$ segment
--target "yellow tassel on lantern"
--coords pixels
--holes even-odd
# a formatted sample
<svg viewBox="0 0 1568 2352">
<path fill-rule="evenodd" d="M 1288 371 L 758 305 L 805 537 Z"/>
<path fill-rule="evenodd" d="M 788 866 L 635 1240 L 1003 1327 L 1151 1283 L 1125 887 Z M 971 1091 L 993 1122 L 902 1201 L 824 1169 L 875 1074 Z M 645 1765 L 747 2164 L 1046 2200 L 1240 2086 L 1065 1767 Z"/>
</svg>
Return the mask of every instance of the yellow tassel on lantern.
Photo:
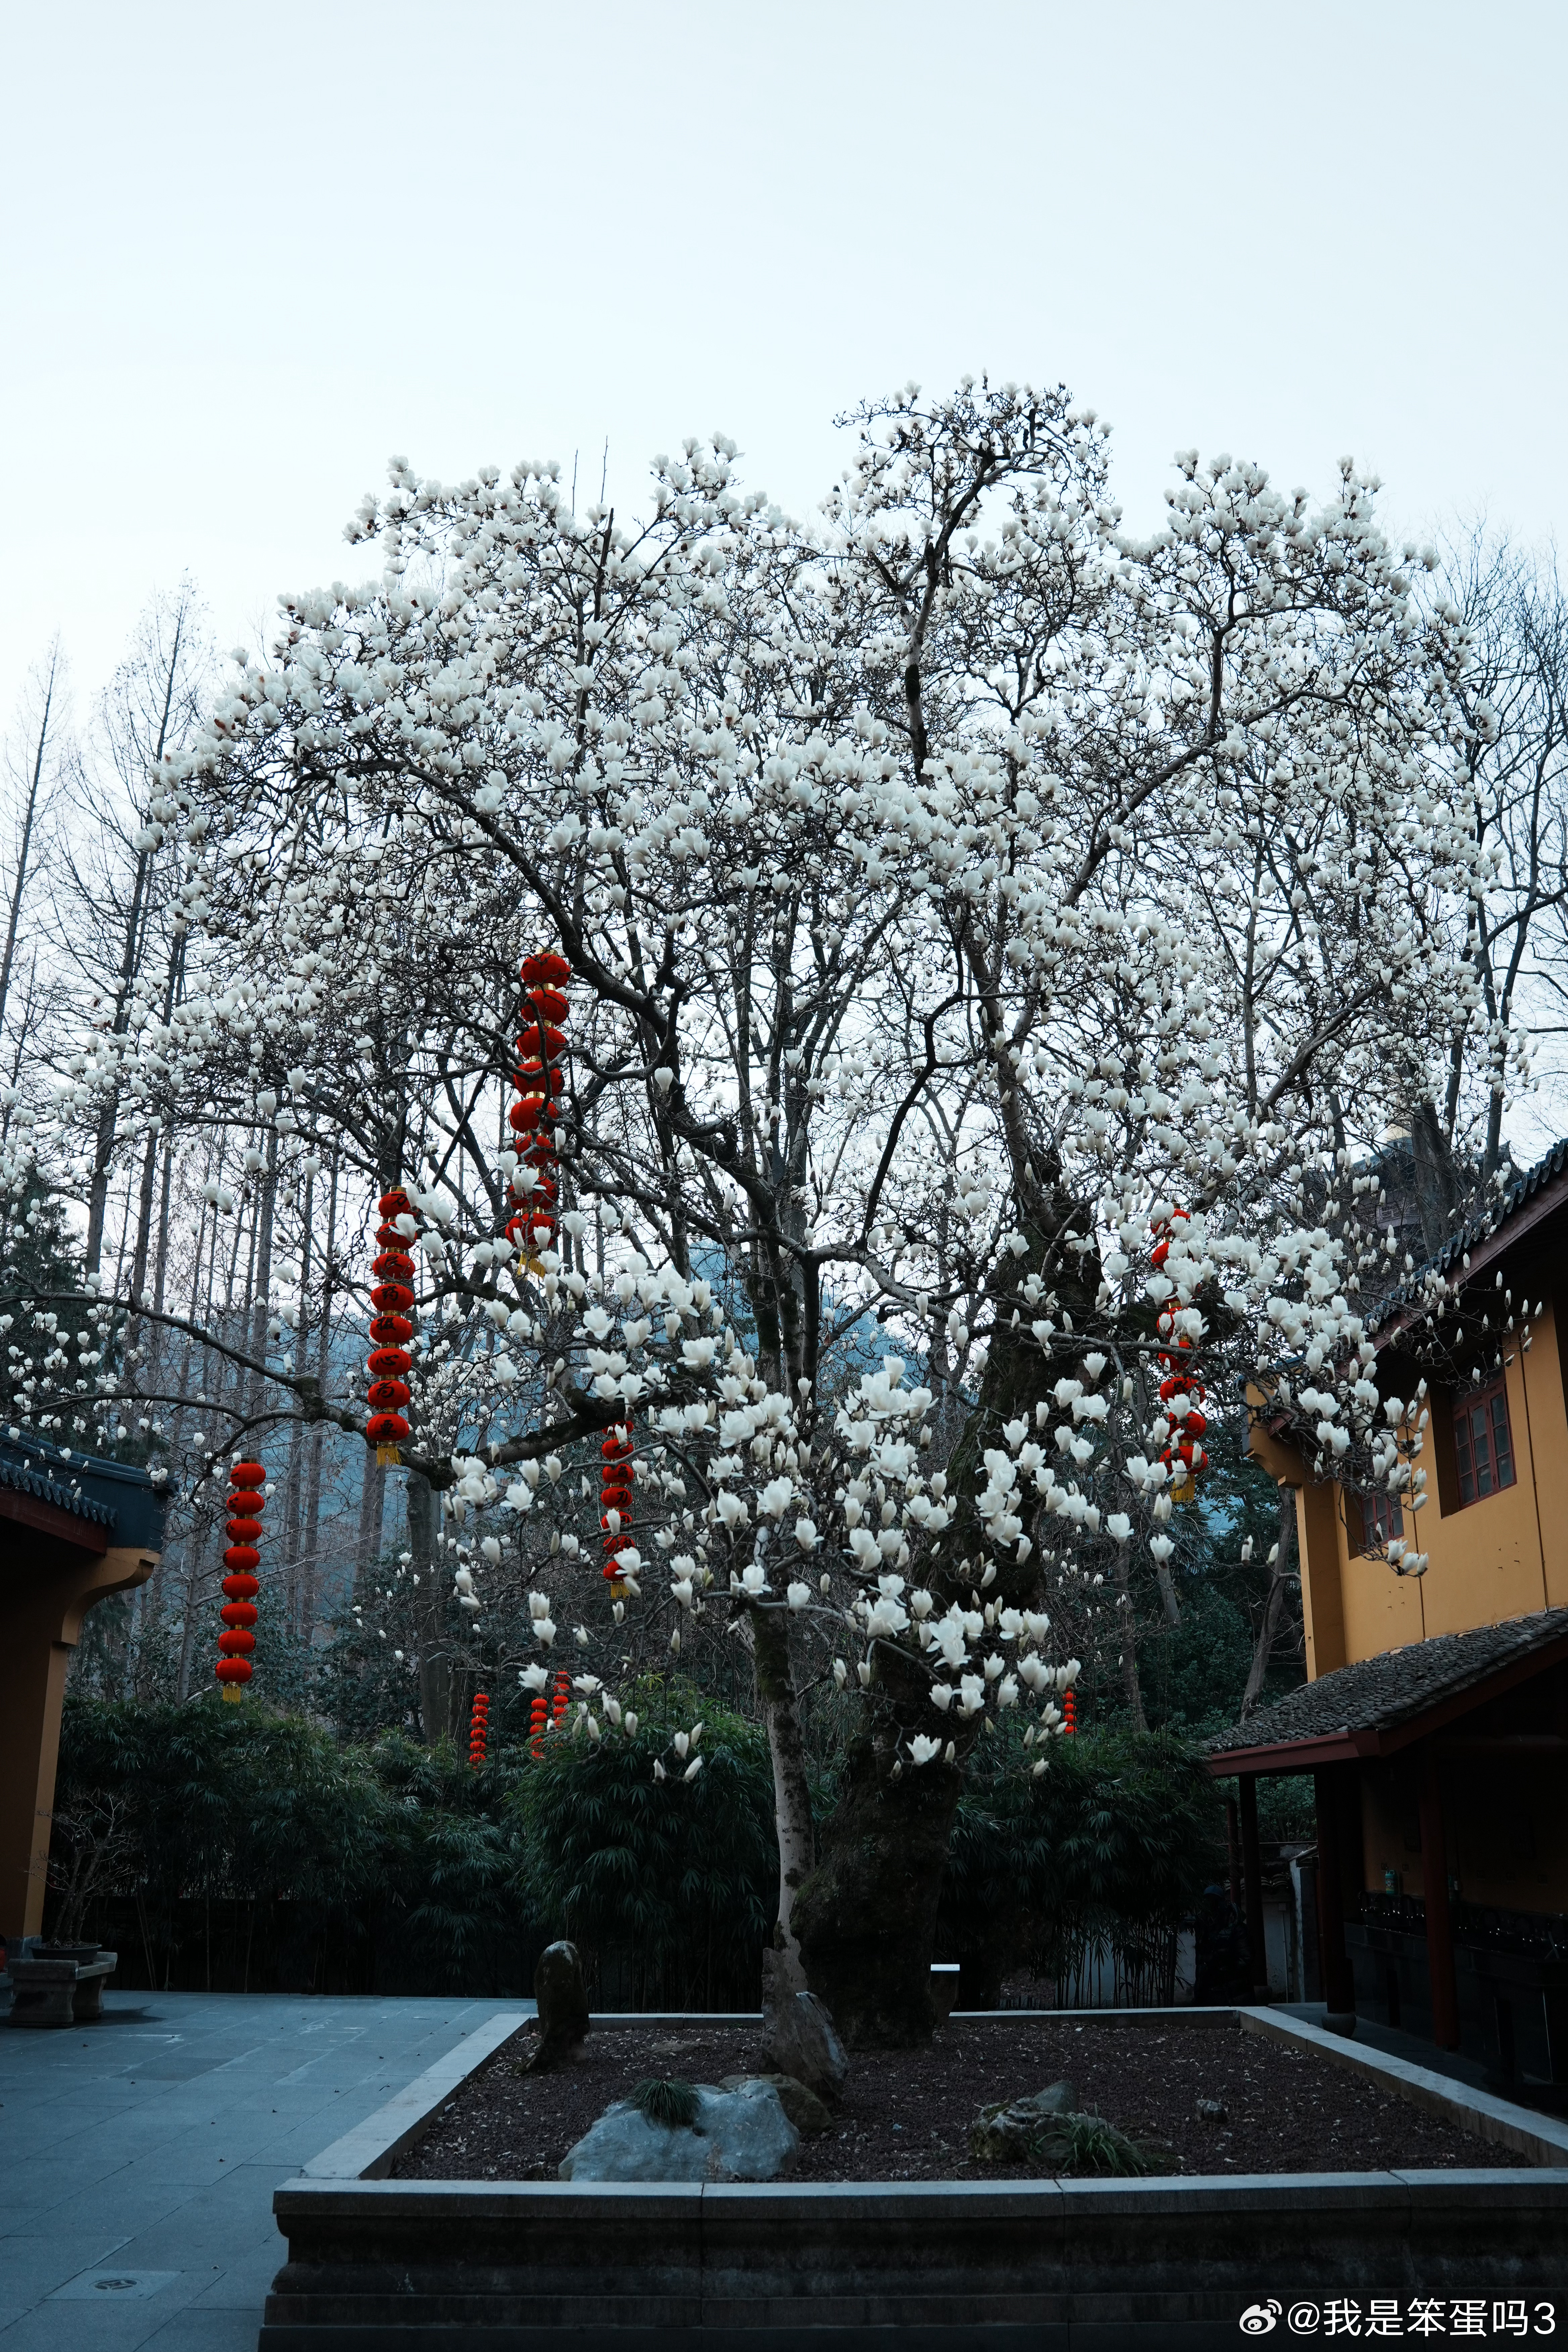
<svg viewBox="0 0 1568 2352">
<path fill-rule="evenodd" d="M 226 1684 L 221 1686 L 220 1696 L 224 1703 L 238 1705 L 241 1701 L 242 1693 L 240 1688 L 231 1684 Z"/>
<path fill-rule="evenodd" d="M 1189 1468 L 1184 1474 L 1181 1481 L 1171 1487 L 1171 1499 L 1174 1505 L 1192 1500 L 1195 1493 L 1195 1481 Z"/>
<path fill-rule="evenodd" d="M 376 1444 L 375 1458 L 377 1465 L 384 1468 L 401 1466 L 402 1457 L 397 1444 L 384 1443 Z"/>
</svg>

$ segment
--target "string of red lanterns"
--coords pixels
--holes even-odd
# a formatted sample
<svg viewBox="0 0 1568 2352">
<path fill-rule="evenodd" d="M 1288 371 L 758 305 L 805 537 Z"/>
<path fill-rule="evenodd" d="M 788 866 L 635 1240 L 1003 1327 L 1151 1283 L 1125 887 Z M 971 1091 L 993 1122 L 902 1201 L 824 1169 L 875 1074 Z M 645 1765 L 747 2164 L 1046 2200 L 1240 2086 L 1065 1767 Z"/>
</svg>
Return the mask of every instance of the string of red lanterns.
<svg viewBox="0 0 1568 2352">
<path fill-rule="evenodd" d="M 470 1769 L 477 1772 L 483 1769 L 486 1759 L 489 1700 L 487 1694 L 481 1691 L 475 1694 L 470 1708 L 470 1733 L 468 1759 Z"/>
<path fill-rule="evenodd" d="M 413 1365 L 408 1344 L 412 1339 L 415 1268 L 406 1236 L 395 1221 L 400 1217 L 413 1218 L 413 1210 L 406 1192 L 399 1185 L 382 1194 L 378 1205 L 381 1221 L 375 1234 L 380 1251 L 372 1266 L 377 1281 L 370 1295 L 375 1313 L 369 1328 L 374 1349 L 367 1360 L 369 1415 L 365 1431 L 366 1442 L 374 1446 L 377 1465 L 395 1467 L 401 1461 L 400 1444 L 411 1433 L 403 1409 L 411 1402 L 407 1376 Z"/>
<path fill-rule="evenodd" d="M 601 1530 L 605 1557 L 602 1574 L 610 1584 L 611 1599 L 624 1598 L 626 1591 L 616 1557 L 629 1543 L 633 1519 L 632 1421 L 628 1412 L 626 1422 L 616 1424 L 602 1443 L 601 1502 Z"/>
<path fill-rule="evenodd" d="M 559 1670 L 555 1675 L 550 1699 L 542 1690 L 534 1694 L 531 1710 L 531 1754 L 536 1761 L 542 1756 L 546 1730 L 558 1725 L 569 1704 L 570 1676 L 566 1671 Z"/>
<path fill-rule="evenodd" d="M 229 1543 L 223 1559 L 226 1573 L 222 1585 L 226 1601 L 220 1614 L 225 1630 L 218 1639 L 219 1656 L 215 1670 L 224 1701 L 238 1703 L 243 1685 L 252 1678 L 258 1610 L 254 1602 L 260 1587 L 255 1571 L 258 1566 L 266 1473 L 262 1464 L 247 1460 L 231 1467 L 226 1528 Z"/>
<path fill-rule="evenodd" d="M 1072 1736 L 1077 1732 L 1077 1710 L 1075 1695 L 1070 1686 L 1064 1694 L 1062 1730 L 1063 1736 Z"/>
<path fill-rule="evenodd" d="M 1206 1427 L 1206 1417 L 1199 1408 L 1206 1391 L 1198 1378 L 1191 1337 L 1176 1333 L 1173 1310 L 1163 1307 L 1156 1323 L 1157 1334 L 1165 1344 L 1156 1357 L 1163 1374 L 1158 1392 L 1170 1425 L 1170 1434 L 1160 1456 L 1169 1474 L 1173 1501 L 1189 1501 L 1194 1493 L 1196 1475 L 1206 1466 L 1207 1457 L 1201 1441 Z M 1156 1218 L 1152 1229 L 1158 1238 L 1151 1260 L 1157 1270 L 1164 1265 L 1172 1245 L 1190 1221 L 1185 1211 L 1174 1207 L 1167 1217 Z"/>
<path fill-rule="evenodd" d="M 507 1236 L 529 1258 L 552 1243 L 558 1228 L 559 1168 L 555 1139 L 563 1081 L 560 1058 L 566 1043 L 563 1027 L 570 1008 L 563 985 L 570 975 L 570 965 L 561 954 L 548 952 L 526 956 L 520 970 L 523 989 L 521 1026 L 515 1041 L 519 1060 L 514 1075 L 515 1097 L 508 1113 L 519 1160 L 512 1178 L 512 1195 L 522 1204 L 508 1222 Z"/>
</svg>

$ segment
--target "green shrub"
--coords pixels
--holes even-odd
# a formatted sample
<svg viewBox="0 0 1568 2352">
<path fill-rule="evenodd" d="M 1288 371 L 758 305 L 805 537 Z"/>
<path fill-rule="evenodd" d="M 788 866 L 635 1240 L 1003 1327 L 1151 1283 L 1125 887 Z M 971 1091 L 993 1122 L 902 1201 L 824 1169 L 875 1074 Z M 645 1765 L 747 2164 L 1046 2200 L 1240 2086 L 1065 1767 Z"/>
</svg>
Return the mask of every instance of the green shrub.
<svg viewBox="0 0 1568 2352">
<path fill-rule="evenodd" d="M 521 1822 L 531 1901 L 579 1946 L 596 1979 L 601 2006 L 686 2008 L 755 2005 L 762 1949 L 777 1916 L 777 1864 L 772 1773 L 765 1737 L 758 1727 L 710 1706 L 700 1750 L 703 1767 L 694 1779 L 655 1780 L 654 1762 L 668 1755 L 668 1723 L 691 1724 L 700 1710 L 696 1696 L 649 1682 L 629 1696 L 640 1725 L 636 1737 L 608 1736 L 599 1741 L 557 1732 L 518 1775 L 512 1801 Z"/>
<path fill-rule="evenodd" d="M 1198 1899 L 1223 1833 L 1222 1804 L 1199 1752 L 1167 1732 L 1139 1734 L 1113 1727 L 1057 1739 L 1049 1747 L 1047 1770 L 1037 1778 L 1018 1769 L 1018 1757 L 999 1740 L 990 1777 L 973 1781 L 961 1799 L 944 1877 L 939 1918 L 939 1947 L 963 1965 L 965 2005 L 993 2004 L 1007 1972 L 1025 1964 L 1060 1981 L 1070 1978 L 1095 1948 L 1108 1948 L 1132 1979 L 1146 1978 Z"/>
<path fill-rule="evenodd" d="M 395 1737 L 370 1749 L 340 1746 L 329 1730 L 292 1715 L 224 1706 L 216 1696 L 179 1707 L 68 1698 L 62 1734 L 52 1870 L 64 1901 L 91 1875 L 103 1916 L 95 1927 L 126 1948 L 126 1981 L 142 1972 L 149 1982 L 426 1991 L 526 1990 L 536 1948 L 546 1939 L 530 1909 L 505 1767 L 475 1776 L 447 1745 L 430 1750 Z"/>
</svg>

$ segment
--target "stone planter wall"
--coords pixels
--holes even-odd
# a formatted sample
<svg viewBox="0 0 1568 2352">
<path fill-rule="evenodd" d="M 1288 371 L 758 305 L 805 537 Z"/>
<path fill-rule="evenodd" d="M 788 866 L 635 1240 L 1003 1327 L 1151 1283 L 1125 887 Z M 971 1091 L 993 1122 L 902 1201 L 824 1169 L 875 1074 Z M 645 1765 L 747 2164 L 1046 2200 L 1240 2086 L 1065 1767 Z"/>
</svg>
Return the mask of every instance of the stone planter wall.
<svg viewBox="0 0 1568 2352">
<path fill-rule="evenodd" d="M 1428 2296 L 1553 2299 L 1568 2273 L 1568 2130 L 1268 2011 L 1207 2011 L 1205 2022 L 1323 2044 L 1325 2058 L 1379 2076 L 1390 2090 L 1448 2112 L 1468 2104 L 1477 2135 L 1517 2146 L 1521 2169 L 1119 2181 L 718 2186 L 395 2181 L 380 2176 L 520 2021 L 502 2015 L 274 2197 L 289 2254 L 268 2300 L 259 2352 L 371 2352 L 382 2346 L 500 2352 L 670 2352 L 679 2343 L 857 2352 L 880 2341 L 891 2352 L 1197 2352 L 1238 2342 L 1241 2311 L 1261 2300 Z M 1119 2021 L 1194 2022 L 1192 2011 L 1116 2014 Z"/>
</svg>

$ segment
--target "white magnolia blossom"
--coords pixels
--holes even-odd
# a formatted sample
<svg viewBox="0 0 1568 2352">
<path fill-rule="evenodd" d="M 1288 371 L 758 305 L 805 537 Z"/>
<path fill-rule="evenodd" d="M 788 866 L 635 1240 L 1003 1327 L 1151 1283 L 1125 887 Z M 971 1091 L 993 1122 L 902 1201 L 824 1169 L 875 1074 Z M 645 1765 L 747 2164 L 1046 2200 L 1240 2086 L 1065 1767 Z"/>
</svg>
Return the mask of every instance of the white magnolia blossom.
<svg viewBox="0 0 1568 2352">
<path fill-rule="evenodd" d="M 251 1124 L 186 1197 L 207 1249 L 237 1201 L 256 1234 L 319 1222 L 323 1169 L 373 1202 L 399 1172 L 412 1210 L 411 1430 L 403 1478 L 414 1572 L 469 1618 L 544 1575 L 609 1685 L 673 1656 L 692 1662 L 733 1627 L 900 1719 L 901 1755 L 959 1767 L 984 1723 L 1058 1730 L 1075 1644 L 1112 1664 L 1129 1643 L 1111 1628 L 1130 1578 L 1170 1575 L 1184 1508 L 1183 1414 L 1235 1412 L 1242 1381 L 1326 1474 L 1424 1504 L 1424 1394 L 1379 1400 L 1371 1311 L 1389 1287 L 1357 1223 L 1358 1157 L 1440 1082 L 1487 1103 L 1523 1066 L 1465 945 L 1489 884 L 1461 691 L 1470 646 L 1453 607 L 1384 539 L 1374 483 L 1347 463 L 1322 506 L 1276 488 L 1259 466 L 1179 459 L 1163 523 L 1147 537 L 1123 528 L 1106 427 L 1059 393 L 966 382 L 949 399 L 912 390 L 865 411 L 847 468 L 807 526 L 742 480 L 721 435 L 657 460 L 648 513 L 575 504 L 552 464 L 523 463 L 450 486 L 395 464 L 350 528 L 367 577 L 282 597 L 274 641 L 228 675 L 204 724 L 169 751 L 147 792 L 147 830 L 181 942 L 181 990 L 88 1025 L 62 1093 L 7 1111 L 0 1180 L 19 1192 L 42 1137 L 91 1135 L 111 1096 L 146 1105 L 184 1139 Z M 203 1391 L 205 1478 L 242 1412 L 363 1431 L 364 1376 L 318 1395 L 310 1272 L 268 1273 L 255 1330 L 205 1333 L 244 1377 Z M 565 956 L 563 1076 L 546 1138 L 554 1192 L 507 1136 L 521 957 Z M 16 1393 L 89 1416 L 133 1407 L 142 1376 L 123 1343 L 132 1302 L 110 1295 L 68 1356 L 34 1304 Z M 614 1430 L 630 1447 L 630 1511 L 602 1508 L 599 1474 Z M 556 1201 L 555 1224 L 520 1241 L 515 1204 Z M 526 1625 L 547 1650 L 551 1601 L 527 1590 Z M 1386 1548 L 1399 1572 L 1425 1565 L 1407 1536 Z"/>
</svg>

